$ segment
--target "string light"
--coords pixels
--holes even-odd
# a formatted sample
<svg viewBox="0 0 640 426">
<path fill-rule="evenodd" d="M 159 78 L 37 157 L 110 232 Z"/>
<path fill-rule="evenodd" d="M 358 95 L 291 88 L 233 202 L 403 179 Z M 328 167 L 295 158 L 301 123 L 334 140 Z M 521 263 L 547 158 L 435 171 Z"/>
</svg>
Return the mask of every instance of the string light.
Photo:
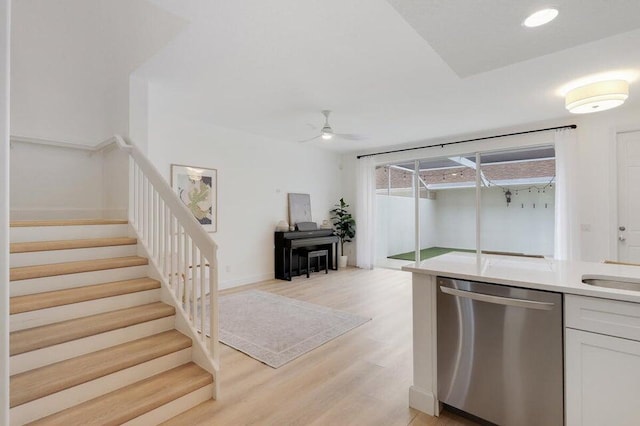
<svg viewBox="0 0 640 426">
<path fill-rule="evenodd" d="M 519 190 L 527 190 L 530 194 L 532 190 L 536 190 L 539 193 L 546 193 L 546 188 L 552 188 L 555 180 L 556 176 L 553 176 L 547 183 L 541 186 L 533 185 L 516 190 L 516 196 Z M 499 185 L 487 178 L 485 178 L 488 185 L 486 186 L 488 187 L 491 185 L 496 186 L 502 189 L 506 193 L 509 189 L 509 188 Z"/>
</svg>

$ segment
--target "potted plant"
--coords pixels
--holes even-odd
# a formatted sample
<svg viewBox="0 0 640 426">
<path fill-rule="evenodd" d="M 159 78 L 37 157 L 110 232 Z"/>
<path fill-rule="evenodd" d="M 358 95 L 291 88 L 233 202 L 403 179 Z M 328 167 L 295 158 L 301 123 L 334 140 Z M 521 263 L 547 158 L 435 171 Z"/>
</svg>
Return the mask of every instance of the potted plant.
<svg viewBox="0 0 640 426">
<path fill-rule="evenodd" d="M 341 198 L 335 208 L 330 211 L 336 235 L 340 238 L 340 253 L 338 265 L 342 268 L 346 267 L 347 263 L 347 257 L 344 253 L 344 244 L 347 242 L 351 242 L 355 235 L 356 230 L 355 221 L 351 214 L 346 209 L 350 206 Z"/>
</svg>

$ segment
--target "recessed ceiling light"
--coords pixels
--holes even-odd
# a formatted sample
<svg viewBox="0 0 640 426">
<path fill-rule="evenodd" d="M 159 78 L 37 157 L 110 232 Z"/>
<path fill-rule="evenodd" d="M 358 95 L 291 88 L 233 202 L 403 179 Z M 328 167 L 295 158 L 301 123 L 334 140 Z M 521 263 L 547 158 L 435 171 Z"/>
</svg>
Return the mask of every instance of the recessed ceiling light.
<svg viewBox="0 0 640 426">
<path fill-rule="evenodd" d="M 527 17 L 523 23 L 524 26 L 529 27 L 537 27 L 548 23 L 557 17 L 559 13 L 557 9 L 547 8 L 536 12 Z"/>
</svg>

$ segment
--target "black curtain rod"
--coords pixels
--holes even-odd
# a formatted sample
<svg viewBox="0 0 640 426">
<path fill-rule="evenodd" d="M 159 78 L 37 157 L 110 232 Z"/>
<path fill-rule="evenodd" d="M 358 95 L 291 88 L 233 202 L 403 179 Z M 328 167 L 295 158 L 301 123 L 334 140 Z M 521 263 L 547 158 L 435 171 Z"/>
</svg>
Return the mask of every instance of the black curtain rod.
<svg viewBox="0 0 640 426">
<path fill-rule="evenodd" d="M 408 151 L 436 147 L 443 147 L 448 145 L 452 145 L 477 141 L 513 136 L 555 130 L 571 128 L 572 129 L 576 129 L 578 125 L 572 124 L 569 125 L 540 129 L 524 131 L 506 134 L 483 137 L 458 141 L 441 143 L 431 145 L 386 151 L 369 154 L 358 155 L 357 159 L 365 157 Z"/>
</svg>

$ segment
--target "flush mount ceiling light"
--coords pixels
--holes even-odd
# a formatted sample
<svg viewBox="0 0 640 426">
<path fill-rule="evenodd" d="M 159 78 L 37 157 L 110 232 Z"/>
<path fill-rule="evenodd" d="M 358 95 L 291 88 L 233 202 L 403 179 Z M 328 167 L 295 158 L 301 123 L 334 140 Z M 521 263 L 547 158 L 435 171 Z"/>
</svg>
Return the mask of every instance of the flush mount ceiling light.
<svg viewBox="0 0 640 426">
<path fill-rule="evenodd" d="M 566 94 L 565 103 L 567 109 L 572 113 L 581 114 L 602 111 L 614 108 L 623 104 L 628 97 L 629 83 L 624 80 L 610 80 L 608 81 L 601 81 L 578 87 L 570 91 Z"/>
<path fill-rule="evenodd" d="M 532 14 L 524 20 L 523 25 L 527 27 L 537 27 L 548 23 L 557 17 L 559 13 L 557 9 L 547 8 L 536 12 Z"/>
</svg>

